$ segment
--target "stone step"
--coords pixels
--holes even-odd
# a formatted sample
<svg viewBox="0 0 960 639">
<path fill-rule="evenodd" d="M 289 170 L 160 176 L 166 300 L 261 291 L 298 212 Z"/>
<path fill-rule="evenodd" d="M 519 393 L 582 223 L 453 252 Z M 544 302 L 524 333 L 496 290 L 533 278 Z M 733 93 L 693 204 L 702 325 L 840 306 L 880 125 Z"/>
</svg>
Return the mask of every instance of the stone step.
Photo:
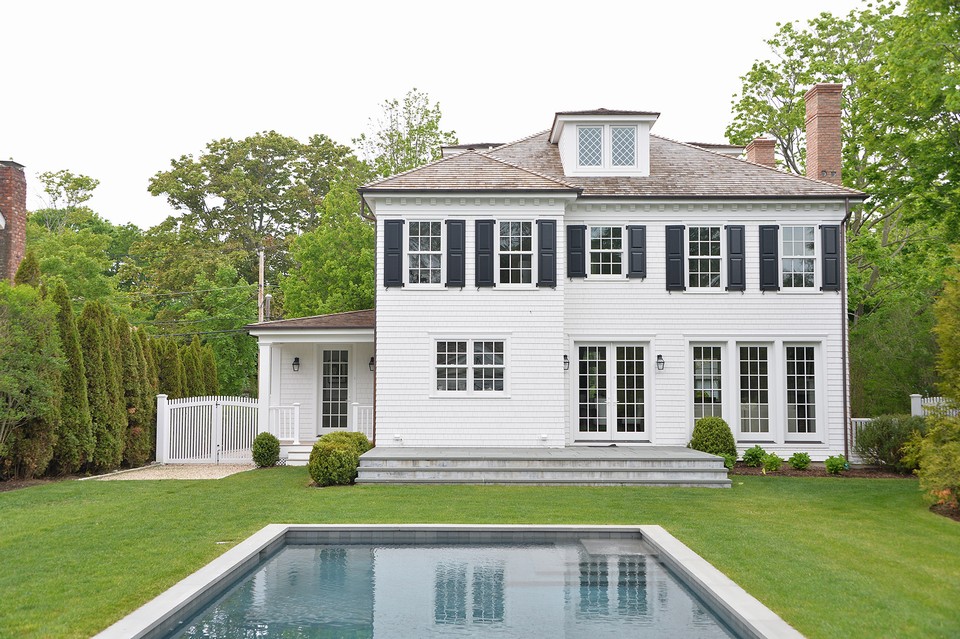
<svg viewBox="0 0 960 639">
<path fill-rule="evenodd" d="M 705 488 L 728 488 L 732 485 L 728 478 L 719 478 L 707 477 L 692 479 L 632 479 L 615 478 L 603 480 L 587 480 L 580 478 L 566 478 L 532 479 L 522 478 L 492 479 L 481 479 L 477 478 L 459 479 L 446 477 L 437 479 L 429 479 L 406 476 L 392 478 L 388 480 L 374 480 L 358 477 L 357 484 L 387 483 L 394 484 L 487 484 L 510 485 L 567 485 L 590 486 L 625 486 L 678 487 Z"/>
<path fill-rule="evenodd" d="M 492 481 L 506 479 L 542 480 L 567 479 L 588 481 L 627 480 L 670 480 L 683 479 L 694 480 L 718 477 L 726 479 L 726 470 L 700 470 L 685 468 L 659 468 L 651 469 L 594 467 L 590 469 L 582 468 L 574 469 L 563 467 L 543 467 L 533 468 L 521 465 L 508 467 L 487 467 L 481 466 L 445 468 L 440 467 L 411 469 L 379 468 L 360 467 L 359 476 L 362 480 L 377 481 L 392 481 L 399 478 L 409 477 L 420 479 L 472 479 L 482 481 Z"/>
<path fill-rule="evenodd" d="M 719 458 L 705 459 L 581 459 L 531 458 L 527 459 L 507 458 L 480 458 L 476 457 L 452 458 L 427 458 L 419 459 L 382 457 L 361 459 L 361 468 L 378 469 L 406 469 L 461 468 L 513 468 L 520 465 L 526 468 L 546 468 L 591 469 L 600 466 L 613 469 L 687 469 L 724 470 L 723 461 Z"/>
</svg>

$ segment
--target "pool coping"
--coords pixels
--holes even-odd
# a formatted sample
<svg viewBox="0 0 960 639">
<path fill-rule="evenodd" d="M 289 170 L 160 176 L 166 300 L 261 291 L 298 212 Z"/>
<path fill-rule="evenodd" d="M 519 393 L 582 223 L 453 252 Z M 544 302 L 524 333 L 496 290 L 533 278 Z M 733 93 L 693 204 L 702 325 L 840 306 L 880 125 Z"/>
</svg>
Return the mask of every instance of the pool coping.
<svg viewBox="0 0 960 639">
<path fill-rule="evenodd" d="M 458 543 L 520 542 L 537 539 L 547 534 L 559 539 L 574 539 L 588 536 L 595 539 L 634 539 L 638 537 L 656 551 L 658 557 L 707 603 L 727 617 L 725 621 L 737 632 L 752 639 L 802 639 L 803 635 L 659 525 L 624 526 L 412 524 L 269 524 L 212 561 L 97 635 L 93 639 L 148 639 L 167 632 L 173 619 L 190 616 L 222 592 L 226 585 L 287 543 L 390 543 L 402 536 L 409 543 L 453 543 L 456 537 Z"/>
</svg>

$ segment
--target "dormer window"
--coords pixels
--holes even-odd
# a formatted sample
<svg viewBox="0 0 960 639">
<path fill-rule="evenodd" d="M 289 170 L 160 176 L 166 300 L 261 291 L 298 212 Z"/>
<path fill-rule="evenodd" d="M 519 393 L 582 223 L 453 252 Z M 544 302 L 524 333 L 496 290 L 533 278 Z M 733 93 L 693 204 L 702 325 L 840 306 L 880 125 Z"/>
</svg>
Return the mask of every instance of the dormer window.
<svg viewBox="0 0 960 639">
<path fill-rule="evenodd" d="M 613 126 L 611 129 L 611 147 L 612 165 L 618 167 L 633 167 L 636 163 L 636 126 Z"/>
<path fill-rule="evenodd" d="M 613 111 L 601 109 L 593 111 L 569 112 L 558 112 L 550 136 L 550 142 L 558 145 L 565 175 L 598 177 L 605 176 L 644 177 L 650 175 L 650 129 L 659 114 L 650 112 L 628 111 Z"/>
<path fill-rule="evenodd" d="M 587 167 L 598 167 L 602 166 L 602 127 L 598 126 L 580 126 L 578 130 L 579 165 Z"/>
</svg>

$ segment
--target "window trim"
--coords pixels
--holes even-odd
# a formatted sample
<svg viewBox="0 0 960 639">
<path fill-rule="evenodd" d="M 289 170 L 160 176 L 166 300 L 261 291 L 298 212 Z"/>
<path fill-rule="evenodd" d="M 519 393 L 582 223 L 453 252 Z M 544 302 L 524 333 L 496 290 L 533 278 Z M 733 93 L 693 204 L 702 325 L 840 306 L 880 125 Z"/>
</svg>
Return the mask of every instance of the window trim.
<svg viewBox="0 0 960 639">
<path fill-rule="evenodd" d="M 403 283 L 405 287 L 412 287 L 419 290 L 428 289 L 444 289 L 447 273 L 446 262 L 447 250 L 447 226 L 442 218 L 425 218 L 413 217 L 405 219 L 405 225 L 403 241 Z M 436 283 L 430 282 L 411 282 L 409 260 L 412 253 L 409 247 L 412 225 L 422 223 L 440 223 L 440 281 Z M 418 250 L 417 254 L 422 253 Z"/>
<path fill-rule="evenodd" d="M 719 348 L 720 361 L 720 370 L 717 376 L 720 381 L 720 402 L 714 404 L 720 407 L 720 416 L 729 424 L 730 420 L 723 416 L 728 413 L 728 396 L 729 390 L 726 376 L 729 369 L 727 342 L 722 340 L 698 340 L 689 343 L 689 370 L 687 375 L 688 391 L 687 397 L 690 410 L 690 423 L 691 432 L 697 421 L 696 412 L 697 403 L 694 396 L 696 390 L 695 377 L 695 349 L 699 347 Z"/>
<path fill-rule="evenodd" d="M 628 258 L 628 254 L 625 248 L 625 244 L 628 240 L 627 234 L 624 226 L 612 224 L 599 224 L 595 225 L 589 224 L 586 230 L 587 253 L 586 258 L 586 279 L 621 280 L 626 279 L 626 272 L 625 263 Z M 620 273 L 616 274 L 604 274 L 600 273 L 596 274 L 592 274 L 592 256 L 594 252 L 601 253 L 613 253 L 618 252 L 613 250 L 599 249 L 592 249 L 592 230 L 595 228 L 601 229 L 607 228 L 620 230 L 620 247 L 619 251 L 620 257 Z"/>
<path fill-rule="evenodd" d="M 454 335 L 438 333 L 430 335 L 431 343 L 429 354 L 430 375 L 429 380 L 429 397 L 433 399 L 458 398 L 472 398 L 476 399 L 491 398 L 501 399 L 510 397 L 511 391 L 510 385 L 511 381 L 511 341 L 510 336 L 503 334 L 484 334 L 477 336 Z M 437 345 L 441 342 L 467 342 L 467 379 L 466 390 L 462 391 L 437 389 Z M 473 390 L 474 374 L 474 344 L 480 342 L 501 342 L 503 346 L 503 391 L 491 391 Z"/>
<path fill-rule="evenodd" d="M 782 436 L 784 444 L 803 443 L 826 443 L 826 437 L 824 415 L 824 396 L 826 392 L 824 372 L 823 350 L 819 343 L 806 341 L 785 341 L 780 346 L 780 356 L 782 357 L 781 376 L 777 381 L 782 393 L 780 400 L 781 408 L 783 412 L 782 429 Z M 787 350 L 791 347 L 807 347 L 813 349 L 814 374 L 813 372 L 814 394 L 813 415 L 815 428 L 814 432 L 796 433 L 790 433 L 788 424 L 789 416 L 788 393 Z"/>
<path fill-rule="evenodd" d="M 536 288 L 539 277 L 538 261 L 539 249 L 536 219 L 521 219 L 513 217 L 509 218 L 495 218 L 494 247 L 494 280 L 496 288 Z M 501 275 L 500 258 L 501 254 L 500 243 L 500 224 L 505 223 L 516 223 L 530 223 L 531 231 L 530 269 L 531 275 L 531 280 L 528 284 L 523 282 L 515 283 L 501 281 Z M 509 254 L 518 254 L 523 252 L 510 251 Z"/>
<path fill-rule="evenodd" d="M 777 369 L 773 358 L 777 351 L 776 343 L 760 341 L 737 341 L 734 346 L 737 356 L 737 367 L 734 373 L 736 380 L 736 403 L 735 407 L 736 423 L 734 436 L 737 442 L 759 443 L 775 443 L 777 436 L 777 415 L 779 396 Z M 743 390 L 740 369 L 741 361 L 740 348 L 767 348 L 767 356 L 766 360 L 767 368 L 767 412 L 768 428 L 766 432 L 743 432 L 742 427 L 743 420 L 742 413 L 743 403 L 741 397 Z"/>
<path fill-rule="evenodd" d="M 727 254 L 726 250 L 723 224 L 709 224 L 705 225 L 685 225 L 684 230 L 684 291 L 690 293 L 704 293 L 708 294 L 727 293 L 726 286 L 727 275 L 724 264 Z M 700 259 L 700 255 L 695 258 L 690 255 L 690 231 L 694 229 L 707 228 L 719 230 L 719 243 L 720 253 L 717 257 L 712 256 L 706 259 L 717 259 L 719 264 L 719 284 L 715 287 L 708 287 L 694 286 L 690 284 L 692 271 L 690 263 L 690 259 Z"/>
<path fill-rule="evenodd" d="M 819 225 L 812 223 L 798 223 L 794 224 L 779 224 L 778 247 L 778 261 L 777 268 L 779 292 L 789 294 L 802 294 L 821 293 L 822 277 L 821 268 L 818 264 L 821 260 L 821 243 L 818 237 Z M 785 233 L 785 228 L 812 228 L 813 234 L 814 252 L 812 256 L 799 259 L 811 259 L 813 263 L 813 269 L 814 277 L 812 286 L 785 286 L 784 281 L 784 259 L 798 259 L 792 256 L 787 258 L 784 251 Z"/>
</svg>

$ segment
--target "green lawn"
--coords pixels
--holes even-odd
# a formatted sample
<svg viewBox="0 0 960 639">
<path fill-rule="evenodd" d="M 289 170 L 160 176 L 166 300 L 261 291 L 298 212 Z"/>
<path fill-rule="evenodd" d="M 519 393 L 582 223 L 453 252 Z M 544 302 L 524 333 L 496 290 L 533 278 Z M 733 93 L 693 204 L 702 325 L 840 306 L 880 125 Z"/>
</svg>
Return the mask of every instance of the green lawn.
<svg viewBox="0 0 960 639">
<path fill-rule="evenodd" d="M 218 481 L 69 481 L 0 494 L 0 637 L 90 637 L 268 523 L 506 523 L 661 524 L 809 637 L 960 637 L 960 524 L 927 512 L 913 480 L 799 479 L 768 477 L 735 477 L 732 490 L 609 487 L 375 486 L 313 489 L 303 468 L 280 468 L 243 473 Z"/>
</svg>

